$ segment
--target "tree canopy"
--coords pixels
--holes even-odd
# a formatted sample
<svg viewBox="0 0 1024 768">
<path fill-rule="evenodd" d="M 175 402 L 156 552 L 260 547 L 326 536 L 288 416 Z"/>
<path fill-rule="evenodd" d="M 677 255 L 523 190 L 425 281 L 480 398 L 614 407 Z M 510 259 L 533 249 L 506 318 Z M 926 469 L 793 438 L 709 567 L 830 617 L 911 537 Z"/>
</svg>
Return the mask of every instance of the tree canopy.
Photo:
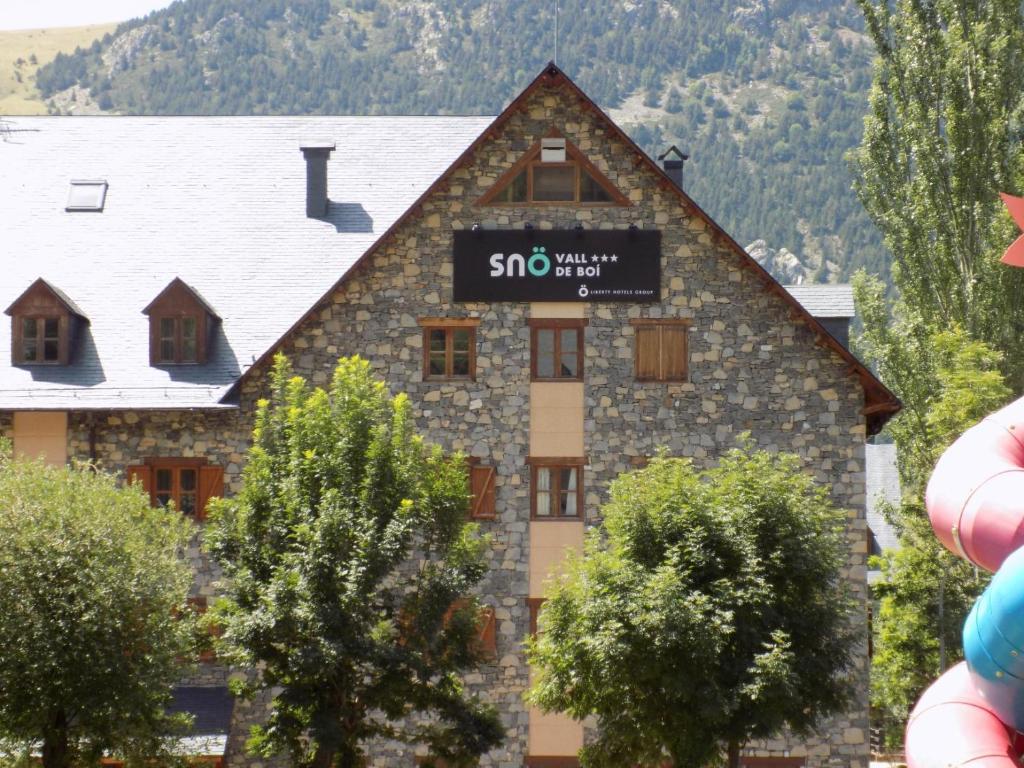
<svg viewBox="0 0 1024 768">
<path fill-rule="evenodd" d="M 166 757 L 172 744 L 166 738 L 185 724 L 165 713 L 173 685 L 185 670 L 185 660 L 194 654 L 194 632 L 185 606 L 192 572 L 179 553 L 191 534 L 191 525 L 176 511 L 150 508 L 149 497 L 136 488 L 118 488 L 114 477 L 87 467 L 51 467 L 39 461 L 11 460 L 9 445 L 0 445 L 0 742 L 10 750 L 26 754 L 40 745 L 44 768 L 62 768 L 77 764 L 96 764 L 103 754 L 140 759 Z"/>
<path fill-rule="evenodd" d="M 275 362 L 270 399 L 260 403 L 241 494 L 214 507 L 210 546 L 230 578 L 226 599 L 216 606 L 228 659 L 262 670 L 256 686 L 276 689 L 268 722 L 254 731 L 251 747 L 263 754 L 289 753 L 294 766 L 361 766 L 366 742 L 377 737 L 427 745 L 432 756 L 454 766 L 469 764 L 501 742 L 504 733 L 494 709 L 466 691 L 460 676 L 482 662 L 486 653 L 479 643 L 480 605 L 469 593 L 487 572 L 483 555 L 488 543 L 467 520 L 469 496 L 464 458 L 446 457 L 415 434 L 407 397 L 389 395 L 383 383 L 373 380 L 368 362 L 357 357 L 340 360 L 328 390 L 311 388 L 302 378 L 292 376 L 288 362 L 281 356 Z"/>
<path fill-rule="evenodd" d="M 1024 271 L 1006 268 L 998 259 L 1017 233 L 997 196 L 1000 191 L 1016 193 L 1021 183 L 1022 153 L 1020 126 L 1024 72 L 1024 18 L 1017 0 L 928 0 L 858 0 L 878 53 L 862 143 L 852 157 L 859 196 L 893 255 L 893 282 L 903 300 L 907 320 L 935 329 L 957 324 L 970 336 L 1006 353 L 1005 366 L 1019 389 L 1024 378 L 1024 354 L 1018 341 L 1024 333 Z"/>
<path fill-rule="evenodd" d="M 840 710 L 848 700 L 853 648 L 862 635 L 852 622 L 852 599 L 841 573 L 847 556 L 843 514 L 832 505 L 827 492 L 803 472 L 799 457 L 744 448 L 728 452 L 716 467 L 701 472 L 685 459 L 656 458 L 646 468 L 619 477 L 611 485 L 602 526 L 589 534 L 583 556 L 570 558 L 565 578 L 552 584 L 539 618 L 539 634 L 528 646 L 528 657 L 537 670 L 530 700 L 546 710 L 561 710 L 578 719 L 597 715 L 598 737 L 581 751 L 582 763 L 590 768 L 630 765 L 662 766 L 667 755 L 675 766 L 706 765 L 727 753 L 733 766 L 738 765 L 740 747 L 750 739 L 767 737 L 786 727 L 802 735 L 823 717 Z"/>
</svg>

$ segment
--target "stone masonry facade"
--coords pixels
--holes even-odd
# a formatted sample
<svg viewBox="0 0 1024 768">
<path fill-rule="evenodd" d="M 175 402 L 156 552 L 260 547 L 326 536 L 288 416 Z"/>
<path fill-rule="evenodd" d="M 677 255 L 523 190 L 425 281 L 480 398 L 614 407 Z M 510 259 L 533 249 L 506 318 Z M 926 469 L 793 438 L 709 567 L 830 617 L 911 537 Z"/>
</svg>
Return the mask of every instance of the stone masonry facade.
<svg viewBox="0 0 1024 768">
<path fill-rule="evenodd" d="M 728 243 L 723 241 L 610 130 L 603 117 L 581 103 L 567 88 L 540 87 L 477 152 L 455 171 L 279 345 L 298 373 L 324 386 L 339 356 L 361 354 L 394 392 L 408 392 L 419 429 L 430 441 L 481 459 L 497 467 L 497 518 L 481 525 L 493 539 L 489 573 L 480 588 L 482 600 L 496 609 L 498 653 L 494 661 L 469 677 L 468 683 L 501 709 L 508 740 L 480 764 L 519 768 L 526 758 L 528 713 L 522 699 L 529 677 L 520 642 L 528 633 L 529 480 L 530 304 L 452 302 L 452 233 L 477 223 L 486 228 L 570 229 L 580 222 L 586 229 L 659 229 L 662 233 L 662 301 L 653 304 L 597 303 L 586 305 L 584 383 L 585 523 L 597 524 L 609 481 L 661 448 L 707 466 L 748 431 L 758 447 L 797 453 L 820 482 L 829 484 L 836 503 L 848 510 L 849 558 L 844 574 L 853 586 L 866 628 L 866 555 L 863 388 L 843 358 L 816 342 L 816 335 Z M 104 469 L 119 471 L 147 456 L 203 456 L 225 468 L 225 492 L 238 492 L 257 399 L 266 394 L 269 360 L 245 374 L 237 410 L 209 411 L 71 413 L 68 456 L 95 459 Z M 477 206 L 477 201 L 525 150 L 555 127 L 631 200 L 632 206 Z M 806 757 L 808 766 L 867 768 L 867 655 L 865 642 L 854 670 L 859 694 L 849 713 L 828 723 L 819 734 L 803 742 L 782 739 L 750 747 L 763 755 Z M 689 382 L 673 384 L 635 381 L 632 319 L 689 318 Z M 423 317 L 478 318 L 475 381 L 423 381 Z M 244 756 L 244 725 L 259 715 L 259 705 L 237 706 L 227 763 L 261 768 L 267 763 Z M 213 595 L 218 576 L 195 543 L 189 552 L 197 570 L 196 595 Z M 382 744 L 373 765 L 412 766 L 414 757 L 397 744 Z M 214 683 L 228 673 L 213 666 L 198 678 Z M 10 419 L 0 413 L 0 431 L 11 432 Z"/>
</svg>

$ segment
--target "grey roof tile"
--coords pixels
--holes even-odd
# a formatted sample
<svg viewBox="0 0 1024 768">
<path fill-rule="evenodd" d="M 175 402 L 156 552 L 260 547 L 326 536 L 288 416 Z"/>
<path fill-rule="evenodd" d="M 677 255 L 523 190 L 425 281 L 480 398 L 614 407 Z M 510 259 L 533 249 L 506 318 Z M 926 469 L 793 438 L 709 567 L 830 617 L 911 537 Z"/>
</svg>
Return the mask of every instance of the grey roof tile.
<svg viewBox="0 0 1024 768">
<path fill-rule="evenodd" d="M 868 526 L 882 549 L 898 547 L 898 536 L 895 530 L 885 519 L 881 511 L 881 502 L 886 501 L 897 505 L 901 499 L 901 493 L 897 463 L 897 453 L 895 444 L 876 444 L 866 443 L 865 448 L 866 492 L 866 513 Z"/>
<path fill-rule="evenodd" d="M 0 332 L 0 409 L 214 408 L 233 382 L 321 297 L 493 120 L 487 117 L 23 117 L 8 119 L 15 131 L 0 146 L 0 195 L 5 202 L 0 215 L 0 306 L 7 306 L 40 276 L 58 286 L 89 320 L 70 366 L 12 367 L 9 332 Z M 192 287 L 221 315 L 209 361 L 203 366 L 150 367 L 146 307 L 176 276 Z M 305 216 L 305 164 L 298 146 L 309 136 L 325 137 L 338 145 L 328 165 L 330 207 L 325 220 Z M 96 177 L 110 182 L 103 213 L 64 211 L 69 179 Z"/>
<path fill-rule="evenodd" d="M 813 316 L 831 318 L 844 317 L 851 318 L 855 316 L 855 307 L 852 286 L 847 284 L 802 284 L 798 285 L 784 285 L 785 289 L 805 307 Z"/>
</svg>

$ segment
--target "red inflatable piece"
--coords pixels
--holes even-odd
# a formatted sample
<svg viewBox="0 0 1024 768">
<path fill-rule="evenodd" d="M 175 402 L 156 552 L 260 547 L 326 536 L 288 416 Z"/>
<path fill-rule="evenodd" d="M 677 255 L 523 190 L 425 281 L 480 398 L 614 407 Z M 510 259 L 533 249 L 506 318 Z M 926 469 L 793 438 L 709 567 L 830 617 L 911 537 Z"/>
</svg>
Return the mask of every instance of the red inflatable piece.
<svg viewBox="0 0 1024 768">
<path fill-rule="evenodd" d="M 1020 768 L 1019 754 L 1014 745 L 1017 734 L 1008 729 L 988 708 L 984 700 L 975 692 L 966 663 L 962 662 L 949 670 L 926 691 L 911 714 L 906 733 L 905 749 L 908 768 L 949 768 L 953 766 L 969 766 L 973 768 Z"/>
</svg>

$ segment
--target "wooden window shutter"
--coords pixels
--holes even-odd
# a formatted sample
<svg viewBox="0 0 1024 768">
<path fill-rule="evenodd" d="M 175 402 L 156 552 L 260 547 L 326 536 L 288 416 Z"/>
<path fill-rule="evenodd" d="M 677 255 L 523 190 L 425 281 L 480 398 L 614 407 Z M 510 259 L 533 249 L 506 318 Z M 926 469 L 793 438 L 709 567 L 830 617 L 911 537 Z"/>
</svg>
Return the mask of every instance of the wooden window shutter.
<svg viewBox="0 0 1024 768">
<path fill-rule="evenodd" d="M 223 482 L 224 472 L 223 467 L 216 465 L 207 465 L 199 467 L 199 495 L 196 514 L 196 520 L 205 520 L 207 503 L 212 497 L 223 497 Z"/>
<path fill-rule="evenodd" d="M 661 343 L 662 372 L 661 379 L 673 381 L 685 380 L 687 373 L 686 367 L 687 359 L 686 351 L 687 331 L 685 327 L 664 326 L 660 329 L 662 334 Z"/>
<path fill-rule="evenodd" d="M 126 467 L 126 478 L 128 484 L 140 483 L 143 491 L 148 494 L 152 494 L 152 472 L 151 467 L 144 465 L 130 465 Z"/>
<path fill-rule="evenodd" d="M 491 655 L 495 655 L 497 651 L 496 642 L 496 619 L 495 608 L 486 606 L 481 609 L 479 642 L 482 650 L 486 653 Z"/>
<path fill-rule="evenodd" d="M 636 328 L 636 378 L 642 380 L 658 380 L 660 371 L 660 343 L 659 328 L 655 326 L 642 326 Z"/>
<path fill-rule="evenodd" d="M 471 491 L 472 495 L 471 508 L 471 518 L 478 519 L 493 519 L 496 515 L 495 495 L 496 475 L 496 468 L 492 466 L 472 465 L 470 469 Z"/>
</svg>

